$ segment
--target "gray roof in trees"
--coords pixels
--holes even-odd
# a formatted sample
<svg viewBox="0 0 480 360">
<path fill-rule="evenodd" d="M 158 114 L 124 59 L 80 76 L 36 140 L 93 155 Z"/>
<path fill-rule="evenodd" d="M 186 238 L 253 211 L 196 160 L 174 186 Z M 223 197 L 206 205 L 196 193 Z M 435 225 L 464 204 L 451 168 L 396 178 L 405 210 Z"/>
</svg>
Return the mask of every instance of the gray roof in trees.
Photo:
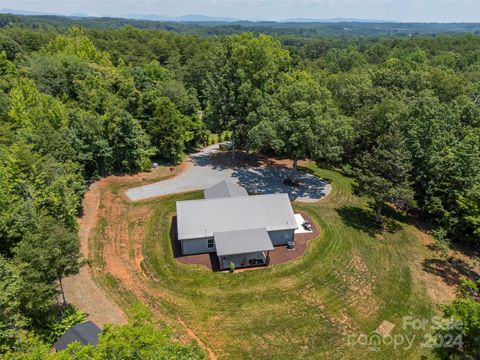
<svg viewBox="0 0 480 360">
<path fill-rule="evenodd" d="M 292 230 L 297 228 L 296 222 L 288 194 L 270 194 L 268 195 L 244 196 L 198 200 L 180 201 L 176 202 L 177 212 L 177 227 L 179 240 L 213 237 L 214 233 L 229 231 L 264 228 L 268 231 Z"/>
<path fill-rule="evenodd" d="M 269 251 L 274 249 L 270 238 L 266 229 L 264 228 L 258 228 L 260 229 L 238 230 L 234 231 L 218 232 L 214 233 L 214 235 L 216 250 L 218 256 L 224 256 L 258 252 Z"/>
<path fill-rule="evenodd" d="M 231 182 L 224 180 L 203 191 L 206 199 L 242 196 L 247 196 L 248 194 L 245 188 Z"/>
<path fill-rule="evenodd" d="M 98 338 L 100 333 L 101 333 L 101 329 L 91 321 L 88 321 L 83 323 L 79 324 L 73 326 L 68 330 L 55 342 L 54 346 L 55 350 L 60 351 L 66 349 L 68 345 L 74 342 L 78 342 L 82 345 L 91 345 L 96 346 L 98 342 Z"/>
</svg>

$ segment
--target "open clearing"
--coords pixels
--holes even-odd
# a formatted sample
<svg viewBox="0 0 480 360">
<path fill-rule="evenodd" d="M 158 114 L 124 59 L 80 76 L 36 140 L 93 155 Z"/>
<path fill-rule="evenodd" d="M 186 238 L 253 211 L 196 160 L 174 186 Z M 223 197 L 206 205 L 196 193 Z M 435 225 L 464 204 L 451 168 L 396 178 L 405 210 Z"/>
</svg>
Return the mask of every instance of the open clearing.
<svg viewBox="0 0 480 360">
<path fill-rule="evenodd" d="M 213 359 L 285 359 L 302 358 L 356 359 L 360 357 L 372 359 L 416 359 L 422 354 L 420 332 L 412 349 L 406 350 L 385 346 L 376 349 L 348 345 L 348 335 L 373 333 L 383 324 L 389 324 L 390 335 L 412 333 L 402 329 L 402 317 L 407 315 L 426 320 L 438 312 L 440 303 L 449 302 L 453 297 L 454 285 L 438 267 L 441 262 L 429 248 L 428 236 L 416 228 L 411 220 L 399 214 L 390 214 L 397 228 L 380 238 L 371 233 L 364 200 L 351 195 L 351 180 L 333 171 L 321 170 L 309 163 L 306 169 L 333 183 L 333 191 L 326 199 L 316 203 L 294 203 L 294 210 L 308 215 L 320 229 L 320 236 L 310 242 L 305 255 L 293 261 L 267 268 L 230 274 L 212 272 L 203 266 L 181 264 L 174 258 L 170 239 L 176 200 L 201 198 L 202 192 L 191 192 L 136 202 L 129 201 L 122 193 L 140 183 L 120 177 L 104 183 L 101 193 L 97 224 L 91 236 L 89 256 L 95 278 L 122 309 L 128 310 L 129 305 L 138 300 L 148 305 L 158 319 L 173 328 L 175 336 L 182 341 L 199 341 Z"/>
<path fill-rule="evenodd" d="M 218 152 L 219 145 L 215 144 L 205 148 L 189 156 L 185 162 L 186 168 L 180 175 L 167 180 L 129 189 L 126 195 L 133 201 L 145 200 L 155 197 L 205 189 L 214 185 L 223 180 L 227 180 L 237 183 L 247 189 L 250 194 L 288 193 L 292 200 L 307 202 L 315 202 L 327 196 L 331 190 L 331 185 L 320 178 L 311 174 L 299 171 L 297 176 L 298 180 L 302 182 L 303 186 L 299 187 L 286 186 L 282 180 L 288 177 L 290 170 L 283 162 L 275 163 L 264 157 L 250 157 L 238 151 L 235 161 L 231 159 L 231 154 L 227 152 Z"/>
</svg>

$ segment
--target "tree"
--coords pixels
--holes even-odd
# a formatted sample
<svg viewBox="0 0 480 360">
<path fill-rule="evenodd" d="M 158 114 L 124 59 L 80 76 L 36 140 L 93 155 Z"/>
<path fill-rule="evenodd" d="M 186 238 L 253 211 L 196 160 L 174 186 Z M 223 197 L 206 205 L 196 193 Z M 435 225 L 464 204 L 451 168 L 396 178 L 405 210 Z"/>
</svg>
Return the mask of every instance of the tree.
<svg viewBox="0 0 480 360">
<path fill-rule="evenodd" d="M 355 48 L 352 45 L 347 48 L 342 50 L 336 49 L 332 49 L 328 51 L 325 57 L 327 66 L 333 72 L 338 71 L 342 71 L 347 72 L 356 66 L 360 67 L 365 65 L 366 63 L 364 56 Z"/>
<path fill-rule="evenodd" d="M 33 339 L 29 331 L 42 331 L 46 324 L 46 320 L 51 309 L 52 302 L 53 288 L 50 284 L 46 285 L 35 281 L 31 276 L 33 270 L 29 264 L 22 263 L 17 260 L 12 260 L 0 257 L 0 357 L 3 359 L 4 352 L 12 349 L 19 351 L 26 346 L 29 341 Z"/>
<path fill-rule="evenodd" d="M 480 243 L 480 184 L 470 189 L 465 195 L 458 195 L 457 204 L 458 206 L 459 220 L 456 231 L 459 234 L 463 234 L 468 239 Z"/>
<path fill-rule="evenodd" d="M 207 100 L 207 122 L 217 131 L 232 130 L 232 156 L 235 156 L 236 141 L 245 142 L 249 130 L 258 123 L 259 118 L 257 112 L 263 101 L 264 96 L 275 91 L 277 80 L 280 74 L 288 69 L 290 64 L 290 57 L 288 52 L 282 48 L 280 43 L 265 35 L 255 36 L 251 34 L 243 34 L 226 37 L 215 53 L 213 67 L 209 72 L 207 76 L 205 92 Z"/>
<path fill-rule="evenodd" d="M 56 130 L 67 124 L 66 110 L 62 103 L 54 98 L 43 93 L 39 92 L 35 84 L 32 80 L 25 78 L 21 78 L 9 94 L 10 98 L 10 109 L 8 116 L 11 123 L 17 128 L 22 128 L 28 132 L 33 133 L 36 126 L 40 123 L 51 125 L 52 130 Z"/>
<path fill-rule="evenodd" d="M 26 327 L 28 320 L 22 312 L 22 291 L 25 286 L 24 282 L 17 268 L 13 264 L 0 256 L 0 343 L 0 354 L 4 353 L 7 349 L 12 348 L 16 341 L 17 331 Z"/>
<path fill-rule="evenodd" d="M 362 69 L 355 69 L 348 72 L 334 74 L 329 77 L 327 84 L 340 108 L 344 111 L 346 115 L 352 116 L 359 109 L 371 100 L 374 95 L 372 87 L 372 81 L 369 72 Z"/>
<path fill-rule="evenodd" d="M 330 161 L 334 161 L 339 159 L 343 151 L 342 142 L 348 138 L 350 126 L 346 118 L 339 115 L 332 101 L 329 91 L 317 84 L 307 72 L 294 72 L 283 77 L 277 93 L 270 98 L 269 102 L 265 102 L 259 111 L 262 119 L 249 133 L 249 142 L 253 148 L 258 150 L 273 149 L 278 155 L 286 155 L 292 158 L 293 163 L 290 181 L 295 184 L 298 160 L 306 158 L 319 159 Z"/>
<path fill-rule="evenodd" d="M 32 332 L 24 330 L 17 330 L 17 340 L 13 349 L 9 349 L 6 353 L 2 354 L 2 359 L 7 360 L 42 360 L 47 359 L 51 356 L 51 346 L 45 343 L 37 336 Z"/>
<path fill-rule="evenodd" d="M 64 293 L 62 280 L 66 276 L 77 274 L 80 266 L 79 261 L 79 255 L 80 247 L 78 235 L 57 222 L 53 218 L 46 216 L 42 216 L 37 228 L 32 234 L 27 234 L 23 240 L 18 244 L 14 251 L 16 259 L 29 265 L 36 272 L 31 276 L 39 281 L 48 284 L 58 280 L 64 307 L 66 305 L 66 301 Z"/>
<path fill-rule="evenodd" d="M 370 151 L 366 151 L 361 154 L 356 161 L 354 173 L 357 181 L 354 190 L 356 194 L 365 196 L 371 199 L 372 205 L 375 209 L 376 213 L 375 218 L 376 223 L 381 224 L 381 218 L 382 210 L 387 202 L 393 203 L 403 208 L 407 206 L 412 198 L 412 191 L 410 187 L 409 173 L 412 167 L 410 163 L 410 156 L 400 132 L 393 128 L 390 132 L 384 135 L 379 138 L 376 146 Z"/>
<path fill-rule="evenodd" d="M 32 146 L 23 141 L 18 141 L 5 148 L 0 148 L 0 173 L 3 177 L 0 181 L 4 186 L 0 192 L 0 204 L 4 205 L 0 210 L 0 234 L 4 236 L 0 249 L 4 254 L 9 255 L 11 249 L 23 236 L 31 231 L 36 221 L 37 215 L 42 212 L 48 214 L 64 224 L 68 229 L 77 230 L 76 218 L 79 202 L 84 190 L 84 184 L 77 164 L 70 161 L 62 162 L 57 161 L 49 156 L 42 156 L 32 150 Z"/>
<path fill-rule="evenodd" d="M 35 210 L 28 199 L 25 199 L 22 193 L 18 191 L 19 183 L 13 180 L 15 175 L 8 163 L 3 165 L 0 161 L 0 250 L 0 254 L 6 256 L 10 256 L 13 246 L 20 241 L 25 233 L 26 233 L 32 228 L 35 215 Z M 0 147 L 0 154 L 2 158 L 7 156 L 7 151 Z"/>
<path fill-rule="evenodd" d="M 38 54 L 30 60 L 30 70 L 31 76 L 35 81 L 39 89 L 51 95 L 58 97 L 67 96 L 71 98 L 76 98 L 75 87 L 75 82 L 84 79 L 89 72 L 88 62 L 72 54 L 47 54 Z"/>
<path fill-rule="evenodd" d="M 106 125 L 106 129 L 109 134 L 109 140 L 112 151 L 113 161 L 113 166 L 116 171 L 127 172 L 133 172 L 147 169 L 151 166 L 150 157 L 153 153 L 148 136 L 145 133 L 138 121 L 131 116 L 129 112 L 123 111 L 122 113 L 114 115 Z"/>
<path fill-rule="evenodd" d="M 445 306 L 444 311 L 444 317 L 450 321 L 446 323 L 452 326 L 445 326 L 437 330 L 437 334 L 443 339 L 451 342 L 443 344 L 448 346 L 440 346 L 435 349 L 436 354 L 443 359 L 463 359 L 478 358 L 480 355 L 480 304 L 478 301 L 480 282 L 463 278 L 460 282 L 459 289 L 459 296 L 450 304 Z"/>
<path fill-rule="evenodd" d="M 421 210 L 438 225 L 444 228 L 452 239 L 461 240 L 471 239 L 472 229 L 462 218 L 464 211 L 458 205 L 458 198 L 467 196 L 468 192 L 480 181 L 480 130 L 475 126 L 477 114 L 471 110 L 471 103 L 460 98 L 449 106 L 442 103 L 428 92 L 421 92 L 417 98 L 409 103 L 407 111 L 403 115 L 402 126 L 408 148 L 412 156 L 412 178 L 417 202 Z"/>
<path fill-rule="evenodd" d="M 113 150 L 108 138 L 105 134 L 104 123 L 103 119 L 95 114 L 78 108 L 72 108 L 68 115 L 69 123 L 69 128 L 71 132 L 71 146 L 75 153 L 75 159 L 82 165 L 85 178 L 89 179 L 96 176 L 100 176 L 110 174 L 113 169 Z"/>
<path fill-rule="evenodd" d="M 158 100 L 153 116 L 149 120 L 147 126 L 147 132 L 151 139 L 151 143 L 155 147 L 157 155 L 163 158 L 171 159 L 175 164 L 182 154 L 185 148 L 184 142 L 185 136 L 184 120 L 181 115 L 176 109 L 171 100 L 166 97 L 163 97 Z"/>
<path fill-rule="evenodd" d="M 4 51 L 0 50 L 0 89 L 5 90 L 9 90 L 15 83 L 16 76 L 18 76 L 16 67 L 13 62 L 9 61 L 8 56 Z M 1 49 L 1 44 L 0 47 Z"/>
<path fill-rule="evenodd" d="M 377 144 L 379 137 L 386 133 L 388 133 L 393 126 L 398 126 L 401 115 L 405 109 L 404 103 L 396 99 L 388 98 L 363 107 L 356 113 L 356 120 L 354 123 L 355 145 L 355 153 L 360 153 L 364 151 L 369 151 Z"/>
<path fill-rule="evenodd" d="M 120 326 L 106 326 L 102 332 L 98 343 L 96 347 L 90 346 L 80 346 L 78 343 L 70 345 L 67 349 L 52 356 L 53 360 L 65 360 L 74 358 L 81 360 L 120 359 L 125 360 L 148 359 L 167 359 L 190 360 L 198 360 L 205 359 L 204 352 L 195 344 L 184 345 L 172 339 L 171 331 L 167 328 L 159 328 L 152 320 L 152 313 L 145 308 L 138 305 L 132 308 L 133 318 L 128 325 Z"/>
<path fill-rule="evenodd" d="M 42 50 L 43 53 L 52 54 L 72 55 L 86 61 L 95 63 L 107 66 L 111 65 L 108 54 L 97 49 L 91 39 L 87 37 L 80 27 L 75 26 L 70 28 L 67 35 L 58 36 L 51 40 Z"/>
</svg>

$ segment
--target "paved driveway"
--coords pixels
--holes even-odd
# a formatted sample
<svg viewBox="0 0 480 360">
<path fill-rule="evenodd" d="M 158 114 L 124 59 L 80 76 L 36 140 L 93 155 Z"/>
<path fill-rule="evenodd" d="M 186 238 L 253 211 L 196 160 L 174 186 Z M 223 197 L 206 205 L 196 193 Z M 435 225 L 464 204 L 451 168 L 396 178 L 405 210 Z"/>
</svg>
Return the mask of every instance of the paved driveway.
<svg viewBox="0 0 480 360">
<path fill-rule="evenodd" d="M 332 186 L 316 176 L 299 171 L 298 177 L 304 185 L 297 187 L 284 185 L 283 180 L 288 177 L 290 169 L 280 165 L 248 164 L 237 165 L 242 162 L 224 161 L 229 155 L 217 152 L 219 144 L 208 147 L 199 152 L 192 155 L 188 158 L 189 165 L 186 170 L 176 177 L 166 180 L 128 190 L 126 194 L 133 202 L 159 196 L 196 190 L 203 190 L 223 180 L 229 180 L 245 187 L 250 194 L 288 193 L 292 200 L 308 202 L 317 201 L 329 194 Z"/>
</svg>

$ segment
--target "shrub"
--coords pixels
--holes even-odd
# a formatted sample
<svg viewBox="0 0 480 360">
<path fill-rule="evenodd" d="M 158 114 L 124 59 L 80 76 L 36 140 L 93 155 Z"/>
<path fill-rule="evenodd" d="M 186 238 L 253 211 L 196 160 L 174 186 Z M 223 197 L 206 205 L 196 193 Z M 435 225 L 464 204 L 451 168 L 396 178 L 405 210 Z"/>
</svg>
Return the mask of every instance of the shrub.
<svg viewBox="0 0 480 360">
<path fill-rule="evenodd" d="M 70 305 L 63 311 L 63 315 L 59 318 L 57 314 L 52 314 L 49 320 L 50 320 L 45 333 L 42 337 L 49 343 L 53 343 L 59 338 L 70 328 L 75 325 L 83 322 L 86 318 L 86 314 L 72 305 Z"/>
</svg>

